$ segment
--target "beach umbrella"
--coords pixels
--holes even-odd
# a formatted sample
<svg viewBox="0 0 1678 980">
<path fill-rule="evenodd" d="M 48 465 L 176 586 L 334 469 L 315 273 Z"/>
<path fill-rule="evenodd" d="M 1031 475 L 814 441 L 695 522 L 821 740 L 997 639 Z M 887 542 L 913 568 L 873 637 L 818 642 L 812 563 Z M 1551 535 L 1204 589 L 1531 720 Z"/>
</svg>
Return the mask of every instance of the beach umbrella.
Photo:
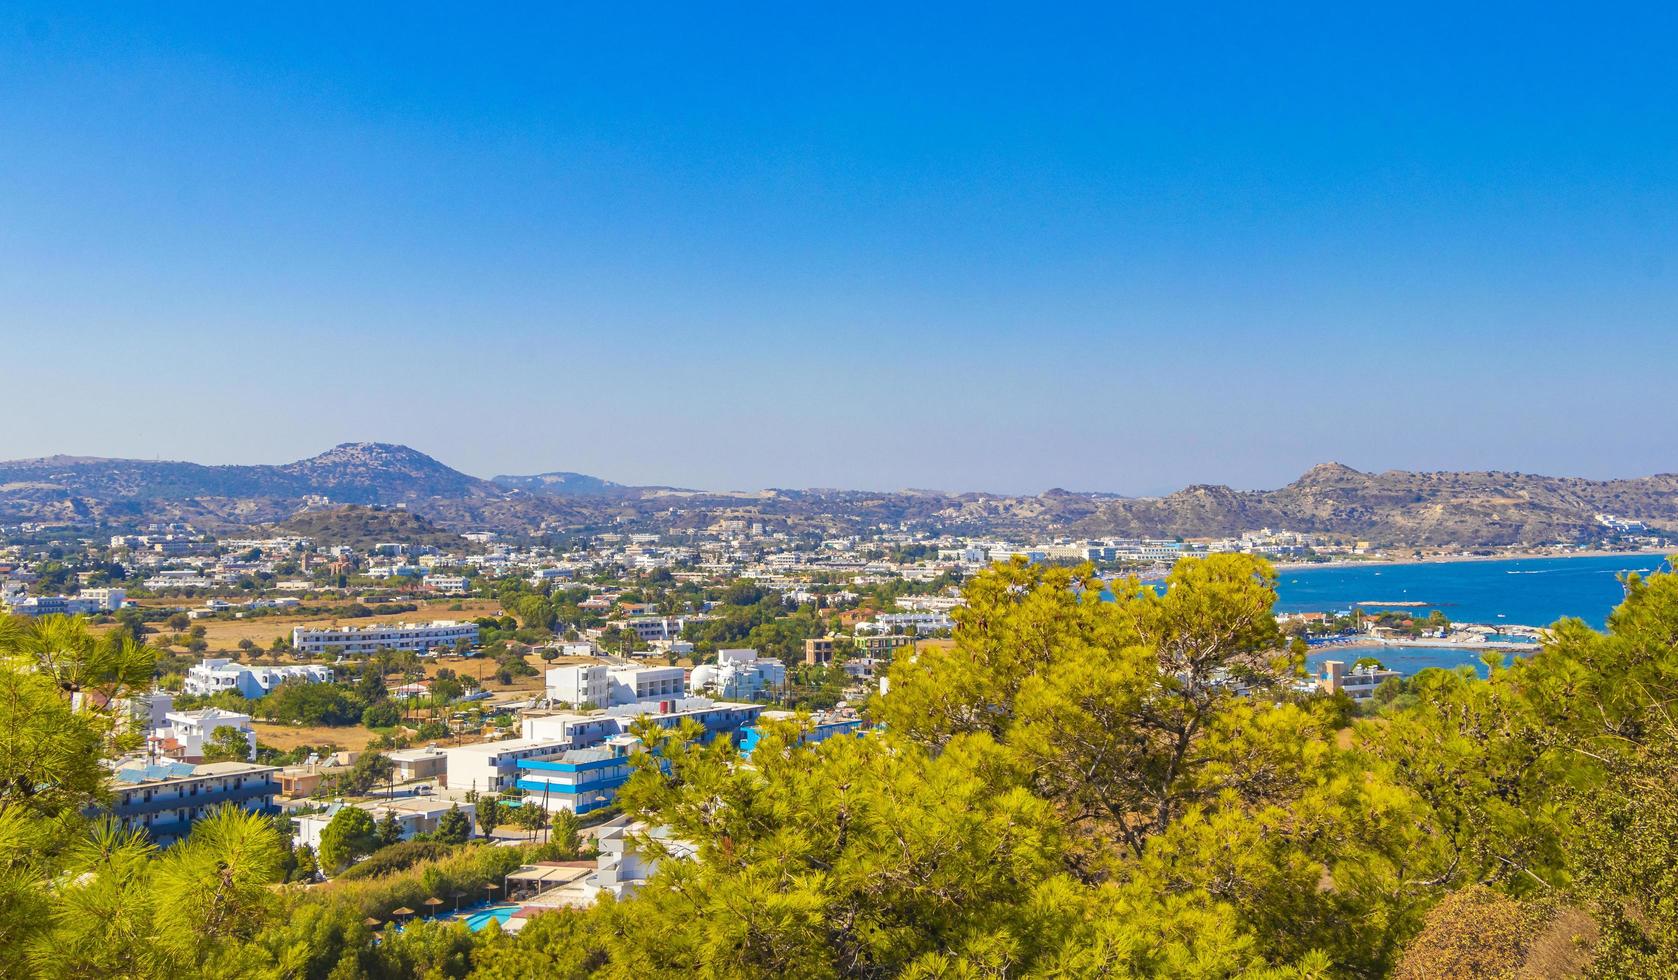
<svg viewBox="0 0 1678 980">
<path fill-rule="evenodd" d="M 380 919 L 373 917 L 364 918 L 364 925 L 371 929 L 377 929 L 382 924 Z"/>
<path fill-rule="evenodd" d="M 414 915 L 414 910 L 406 907 L 402 907 L 393 911 L 391 914 L 399 919 Z"/>
<path fill-rule="evenodd" d="M 458 912 L 460 907 L 460 901 L 466 894 L 461 892 L 457 892 L 452 894 L 455 904 L 455 911 Z"/>
<path fill-rule="evenodd" d="M 427 915 L 433 915 L 437 912 L 437 907 L 444 903 L 441 899 L 434 896 L 425 900 L 423 904 L 428 907 Z"/>
</svg>

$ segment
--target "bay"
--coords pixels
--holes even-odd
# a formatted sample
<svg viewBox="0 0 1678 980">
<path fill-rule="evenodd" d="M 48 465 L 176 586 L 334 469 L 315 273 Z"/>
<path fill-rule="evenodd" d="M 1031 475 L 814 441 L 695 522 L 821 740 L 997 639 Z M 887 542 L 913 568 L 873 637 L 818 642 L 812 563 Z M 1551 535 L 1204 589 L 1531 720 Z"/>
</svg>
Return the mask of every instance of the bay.
<svg viewBox="0 0 1678 980">
<path fill-rule="evenodd" d="M 1406 603 L 1401 608 L 1422 615 L 1437 608 L 1454 622 L 1493 625 L 1547 626 L 1564 617 L 1576 617 L 1601 630 L 1610 611 L 1624 599 L 1623 576 L 1630 571 L 1643 575 L 1667 567 L 1662 555 L 1622 555 L 1284 569 L 1279 571 L 1277 612 L 1346 611 L 1358 603 Z M 1324 660 L 1352 661 L 1370 655 L 1406 677 L 1430 667 L 1452 669 L 1466 664 L 1485 676 L 1484 650 L 1459 647 L 1380 646 L 1367 648 L 1319 649 L 1307 656 L 1308 669 L 1320 675 Z M 1362 605 L 1366 611 L 1383 606 Z"/>
<path fill-rule="evenodd" d="M 1628 571 L 1645 575 L 1666 565 L 1661 555 L 1619 554 L 1602 556 L 1421 563 L 1408 565 L 1343 565 L 1279 570 L 1277 612 L 1345 611 L 1362 602 L 1365 610 L 1384 608 L 1378 604 L 1421 603 L 1402 607 L 1424 615 L 1437 608 L 1454 622 L 1544 627 L 1564 617 L 1574 616 L 1601 630 L 1610 611 L 1623 600 L 1624 590 L 1619 578 Z"/>
</svg>

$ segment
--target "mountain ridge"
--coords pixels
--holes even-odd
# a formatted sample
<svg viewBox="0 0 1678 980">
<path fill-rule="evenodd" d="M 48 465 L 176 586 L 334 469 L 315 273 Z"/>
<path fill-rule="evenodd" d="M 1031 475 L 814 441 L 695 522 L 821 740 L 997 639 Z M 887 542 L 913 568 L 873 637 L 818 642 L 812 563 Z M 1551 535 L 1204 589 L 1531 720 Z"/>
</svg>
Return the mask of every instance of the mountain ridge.
<svg viewBox="0 0 1678 980">
<path fill-rule="evenodd" d="M 114 525 L 160 520 L 187 520 L 212 528 L 281 523 L 306 510 L 345 505 L 406 507 L 443 530 L 490 529 L 526 534 L 634 522 L 687 530 L 703 528 L 723 512 L 841 532 L 904 522 L 923 522 L 966 534 L 1085 536 L 1221 536 L 1267 527 L 1364 539 L 1383 544 L 1472 547 L 1588 540 L 1602 533 L 1595 515 L 1606 512 L 1678 532 L 1678 474 L 1597 481 L 1496 471 L 1364 472 L 1334 461 L 1314 465 L 1289 484 L 1270 490 L 1240 490 L 1217 484 L 1194 484 L 1157 498 L 1052 489 L 1033 495 L 914 490 L 772 489 L 730 492 L 632 486 L 566 470 L 483 479 L 463 473 L 414 448 L 392 443 L 347 441 L 313 457 L 282 464 L 226 465 L 61 455 L 0 462 L 0 521 L 89 521 Z"/>
</svg>

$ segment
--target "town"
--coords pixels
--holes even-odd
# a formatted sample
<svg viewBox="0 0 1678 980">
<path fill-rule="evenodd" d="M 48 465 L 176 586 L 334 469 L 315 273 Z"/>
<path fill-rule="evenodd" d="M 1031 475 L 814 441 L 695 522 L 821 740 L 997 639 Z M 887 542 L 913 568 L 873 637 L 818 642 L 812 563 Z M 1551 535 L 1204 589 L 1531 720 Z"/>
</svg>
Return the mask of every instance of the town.
<svg viewBox="0 0 1678 980">
<path fill-rule="evenodd" d="M 867 538 L 827 539 L 732 516 L 696 533 L 603 532 L 553 545 L 469 531 L 447 542 L 372 541 L 358 547 L 289 534 L 217 537 L 183 524 L 148 526 L 100 539 L 69 537 L 66 528 L 11 527 L 0 558 L 0 600 L 18 618 L 80 616 L 95 630 L 118 630 L 161 652 L 155 689 L 130 694 L 117 709 L 134 748 L 113 762 L 111 815 L 162 845 L 189 837 L 193 824 L 224 803 L 282 816 L 305 867 L 342 871 L 319 863 L 323 838 L 346 807 L 387 828 L 384 845 L 434 834 L 447 822 L 471 836 L 519 841 L 563 812 L 579 831 L 621 831 L 613 804 L 644 726 L 694 726 L 704 739 L 726 738 L 750 752 L 765 720 L 805 718 L 810 738 L 863 731 L 865 705 L 895 658 L 951 643 L 964 580 L 996 562 L 1084 565 L 1109 578 L 1159 581 L 1180 559 L 1239 552 L 1286 562 L 1384 556 L 1366 543 L 1267 529 L 1227 539 L 1002 542 L 884 526 Z M 1315 645 L 1406 641 L 1391 625 L 1396 615 L 1414 638 L 1425 634 L 1400 612 L 1353 618 L 1355 611 L 1280 615 L 1281 625 Z M 1399 674 L 1363 657 L 1328 663 L 1300 689 L 1342 692 L 1361 704 Z M 540 901 L 587 903 L 603 868 L 542 890 Z M 1497 639 L 1445 623 L 1435 611 L 1425 635 L 1496 645 Z M 340 856 L 353 861 L 375 853 L 365 845 Z"/>
</svg>

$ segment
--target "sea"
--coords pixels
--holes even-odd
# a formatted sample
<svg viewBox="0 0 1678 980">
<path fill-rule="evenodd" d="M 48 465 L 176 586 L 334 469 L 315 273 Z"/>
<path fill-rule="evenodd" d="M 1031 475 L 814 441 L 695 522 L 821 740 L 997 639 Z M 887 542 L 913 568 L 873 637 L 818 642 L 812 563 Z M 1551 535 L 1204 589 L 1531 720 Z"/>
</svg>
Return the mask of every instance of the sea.
<svg viewBox="0 0 1678 980">
<path fill-rule="evenodd" d="M 1367 612 L 1387 604 L 1423 615 L 1437 608 L 1454 622 L 1545 627 L 1565 617 L 1576 617 L 1601 630 L 1610 612 L 1625 596 L 1621 576 L 1632 571 L 1643 575 L 1668 567 L 1662 555 L 1622 555 L 1425 563 L 1410 565 L 1335 566 L 1279 570 L 1277 611 L 1347 611 L 1359 602 Z M 1307 659 L 1312 669 L 1319 670 L 1322 660 L 1372 656 L 1406 676 L 1428 667 L 1473 666 L 1483 674 L 1482 651 L 1458 648 L 1383 647 L 1315 652 Z"/>
</svg>

